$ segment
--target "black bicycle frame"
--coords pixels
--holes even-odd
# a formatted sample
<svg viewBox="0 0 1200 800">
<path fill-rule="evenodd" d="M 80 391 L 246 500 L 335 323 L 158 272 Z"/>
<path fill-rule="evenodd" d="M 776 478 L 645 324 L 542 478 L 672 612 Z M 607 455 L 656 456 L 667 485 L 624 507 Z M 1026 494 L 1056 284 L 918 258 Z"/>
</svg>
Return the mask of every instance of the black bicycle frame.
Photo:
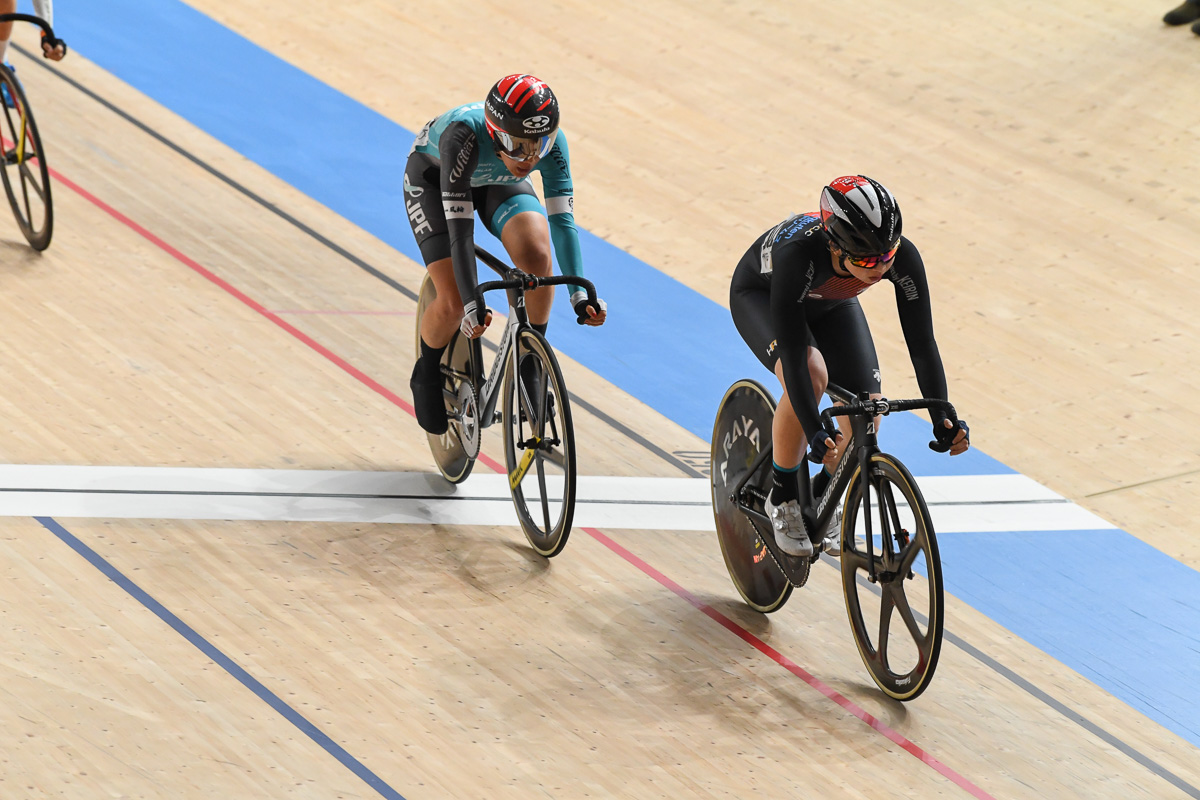
<svg viewBox="0 0 1200 800">
<path fill-rule="evenodd" d="M 947 401 L 932 399 L 890 401 L 886 399 L 873 400 L 864 392 L 856 400 L 848 391 L 830 383 L 825 392 L 837 403 L 821 413 L 822 428 L 827 432 L 834 431 L 832 416 L 849 416 L 851 431 L 849 440 L 844 443 L 844 455 L 839 461 L 828 486 L 819 498 L 812 498 L 807 469 L 799 469 L 799 475 L 802 515 L 809 530 L 820 531 L 828 524 L 851 479 L 853 471 L 848 466 L 857 462 L 864 484 L 863 498 L 870 581 L 876 580 L 870 512 L 869 465 L 871 457 L 880 452 L 874 418 L 905 410 L 939 408 L 945 411 L 953 422 L 957 424 L 957 417 L 952 404 Z M 762 488 L 746 485 L 773 453 L 773 444 L 767 444 L 732 491 L 732 499 L 744 513 L 754 521 L 771 529 L 770 520 L 747 501 L 750 496 L 764 503 L 767 496 Z M 775 543 L 763 537 L 765 543 L 774 553 Z"/>
</svg>

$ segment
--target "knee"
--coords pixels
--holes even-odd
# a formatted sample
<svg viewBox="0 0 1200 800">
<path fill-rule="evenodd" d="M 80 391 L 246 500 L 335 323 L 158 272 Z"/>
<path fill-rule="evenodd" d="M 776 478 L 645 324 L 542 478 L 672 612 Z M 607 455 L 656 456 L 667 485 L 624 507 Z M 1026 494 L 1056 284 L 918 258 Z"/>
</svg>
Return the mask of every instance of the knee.
<svg viewBox="0 0 1200 800">
<path fill-rule="evenodd" d="M 543 276 L 551 275 L 552 263 L 552 255 L 549 241 L 536 240 L 524 242 L 518 253 L 514 255 L 515 266 L 528 273 Z"/>
<path fill-rule="evenodd" d="M 456 320 L 462 317 L 463 311 L 463 305 L 457 293 L 440 293 L 428 307 L 426 313 L 430 314 L 439 321 Z"/>
</svg>

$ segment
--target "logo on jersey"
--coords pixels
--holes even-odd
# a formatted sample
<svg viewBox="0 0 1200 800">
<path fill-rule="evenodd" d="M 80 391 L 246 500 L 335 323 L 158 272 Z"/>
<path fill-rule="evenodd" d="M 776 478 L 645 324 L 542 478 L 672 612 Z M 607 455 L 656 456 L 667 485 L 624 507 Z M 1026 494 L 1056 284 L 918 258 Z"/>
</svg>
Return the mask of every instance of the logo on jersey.
<svg viewBox="0 0 1200 800">
<path fill-rule="evenodd" d="M 403 189 L 404 193 L 414 198 L 422 197 L 424 189 L 421 187 L 412 186 L 406 174 L 403 179 Z"/>
<path fill-rule="evenodd" d="M 528 130 L 535 131 L 539 131 L 549 126 L 550 122 L 550 117 L 545 115 L 536 115 L 523 120 L 522 125 Z"/>
<path fill-rule="evenodd" d="M 418 202 L 412 201 L 406 201 L 406 208 L 415 234 L 432 233 L 432 226 L 428 221 L 424 211 Z"/>
<path fill-rule="evenodd" d="M 912 277 L 905 275 L 898 278 L 892 278 L 895 282 L 902 290 L 906 299 L 911 302 L 919 299 L 919 291 Z"/>
<path fill-rule="evenodd" d="M 473 154 L 475 142 L 474 137 L 464 141 L 462 148 L 456 156 L 455 164 L 450 173 L 451 183 L 458 182 L 464 173 Z"/>
</svg>

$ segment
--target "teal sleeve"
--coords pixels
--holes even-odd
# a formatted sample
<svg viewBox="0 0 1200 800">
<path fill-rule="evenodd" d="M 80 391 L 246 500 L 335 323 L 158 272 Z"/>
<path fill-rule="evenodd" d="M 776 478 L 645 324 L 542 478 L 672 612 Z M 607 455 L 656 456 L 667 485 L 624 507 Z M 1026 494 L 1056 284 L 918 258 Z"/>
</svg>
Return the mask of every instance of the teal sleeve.
<svg viewBox="0 0 1200 800">
<path fill-rule="evenodd" d="M 565 134 L 559 130 L 553 149 L 539 165 L 542 175 L 552 242 L 561 273 L 570 276 L 583 276 L 582 255 L 573 213 L 573 188 L 570 170 L 569 151 Z M 581 291 L 582 287 L 568 284 L 570 292 Z"/>
<path fill-rule="evenodd" d="M 558 264 L 563 275 L 576 276 L 583 276 L 581 249 L 573 215 L 569 213 L 549 215 L 550 232 Z M 582 287 L 568 284 L 569 292 L 581 291 Z"/>
</svg>

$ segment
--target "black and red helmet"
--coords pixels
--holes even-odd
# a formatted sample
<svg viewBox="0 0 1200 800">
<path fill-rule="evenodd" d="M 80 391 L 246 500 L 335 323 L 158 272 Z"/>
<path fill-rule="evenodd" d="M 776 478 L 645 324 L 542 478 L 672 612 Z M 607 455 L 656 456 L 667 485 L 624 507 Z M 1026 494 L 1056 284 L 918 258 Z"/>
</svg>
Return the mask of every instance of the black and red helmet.
<svg viewBox="0 0 1200 800">
<path fill-rule="evenodd" d="M 894 196 L 884 187 L 876 181 L 861 175 L 839 177 L 823 189 L 820 200 L 820 212 L 823 228 L 833 243 L 849 256 L 867 257 L 892 252 L 899 243 L 902 229 L 902 216 Z"/>
<path fill-rule="evenodd" d="M 498 150 L 518 160 L 544 157 L 552 148 L 559 124 L 559 109 L 557 100 L 548 86 L 538 78 L 527 74 L 513 74 L 503 78 L 491 88 L 484 105 L 485 126 Z"/>
</svg>

